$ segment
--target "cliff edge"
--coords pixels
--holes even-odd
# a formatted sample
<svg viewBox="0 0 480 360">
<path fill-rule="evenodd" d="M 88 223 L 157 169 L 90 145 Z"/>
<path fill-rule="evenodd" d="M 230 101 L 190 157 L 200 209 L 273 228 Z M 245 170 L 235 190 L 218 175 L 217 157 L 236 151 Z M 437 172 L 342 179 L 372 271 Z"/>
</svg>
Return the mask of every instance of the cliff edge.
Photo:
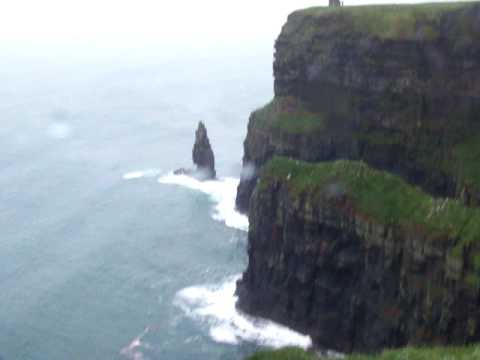
<svg viewBox="0 0 480 360">
<path fill-rule="evenodd" d="M 237 287 L 240 308 L 251 314 L 270 318 L 311 335 L 316 345 L 341 351 L 369 351 L 409 345 L 466 343 L 480 340 L 480 309 L 478 305 L 480 280 L 480 209 L 466 207 L 458 201 L 434 198 L 392 174 L 370 168 L 365 163 L 345 160 L 316 164 L 311 164 L 285 158 L 274 158 L 265 168 L 251 199 L 249 242 L 248 251 L 249 265 Z"/>
<path fill-rule="evenodd" d="M 449 3 L 436 4 L 331 8 L 315 8 L 298 11 L 290 15 L 277 41 L 274 64 L 275 98 L 264 107 L 252 113 L 244 146 L 244 164 L 259 170 L 273 155 L 288 156 L 311 162 L 334 160 L 340 158 L 363 161 L 376 168 L 394 172 L 436 196 L 462 198 L 466 204 L 478 205 L 480 201 L 480 172 L 476 162 L 480 157 L 480 73 L 480 3 Z M 242 180 L 238 189 L 237 206 L 241 211 L 248 212 L 249 200 L 258 176 L 258 174 Z"/>
<path fill-rule="evenodd" d="M 244 165 L 256 171 L 241 179 L 237 195 L 237 208 L 249 212 L 248 267 L 238 285 L 239 307 L 249 313 L 273 319 L 311 335 L 316 345 L 341 351 L 371 351 L 410 344 L 462 344 L 480 341 L 480 165 L 480 3 L 449 3 L 396 6 L 377 6 L 305 9 L 291 14 L 277 41 L 274 64 L 275 96 L 271 102 L 251 114 L 244 146 Z"/>
</svg>

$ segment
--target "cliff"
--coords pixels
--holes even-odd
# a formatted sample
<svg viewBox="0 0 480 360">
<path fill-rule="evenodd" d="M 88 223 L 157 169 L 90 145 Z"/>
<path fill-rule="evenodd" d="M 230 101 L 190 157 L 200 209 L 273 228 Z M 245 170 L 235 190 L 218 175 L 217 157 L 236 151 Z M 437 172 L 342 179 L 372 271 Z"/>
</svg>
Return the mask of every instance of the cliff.
<svg viewBox="0 0 480 360">
<path fill-rule="evenodd" d="M 241 179 L 237 195 L 237 208 L 249 212 L 248 267 L 237 287 L 240 308 L 249 313 L 273 319 L 311 335 L 316 345 L 341 351 L 370 351 L 410 344 L 463 344 L 480 340 L 480 209 L 480 117 L 480 23 L 480 3 L 456 3 L 400 6 L 380 6 L 306 9 L 291 14 L 277 41 L 274 66 L 275 99 L 251 115 L 244 147 L 244 164 L 256 171 Z"/>
<path fill-rule="evenodd" d="M 259 168 L 274 155 L 290 156 L 307 161 L 327 161 L 343 158 L 364 161 L 374 167 L 399 174 L 409 182 L 420 185 L 426 191 L 437 196 L 462 197 L 465 203 L 476 205 L 480 202 L 480 171 L 476 161 L 480 158 L 480 127 L 478 115 L 480 111 L 480 19 L 480 3 L 455 3 L 400 6 L 379 6 L 307 9 L 291 14 L 277 41 L 274 64 L 275 96 L 274 100 L 251 115 L 244 147 L 244 164 Z M 244 178 L 239 186 L 237 205 L 240 210 L 247 212 L 249 199 L 258 176 Z"/>
<path fill-rule="evenodd" d="M 459 201 L 435 199 L 393 175 L 370 168 L 363 163 L 343 160 L 313 165 L 283 158 L 276 158 L 267 165 L 252 197 L 248 251 L 249 265 L 237 287 L 240 298 L 239 306 L 248 313 L 274 319 L 312 336 L 315 344 L 341 351 L 367 351 L 410 344 L 445 343 L 462 343 L 480 340 L 480 310 L 478 306 L 480 278 L 480 218 L 480 209 L 464 207 Z"/>
</svg>

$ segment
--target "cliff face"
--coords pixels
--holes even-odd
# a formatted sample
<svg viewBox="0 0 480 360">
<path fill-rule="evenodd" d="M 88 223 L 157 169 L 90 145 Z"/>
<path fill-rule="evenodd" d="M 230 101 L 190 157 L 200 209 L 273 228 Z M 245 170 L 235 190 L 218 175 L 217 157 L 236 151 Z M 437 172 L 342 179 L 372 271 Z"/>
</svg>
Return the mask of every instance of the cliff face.
<svg viewBox="0 0 480 360">
<path fill-rule="evenodd" d="M 311 335 L 316 345 L 343 351 L 369 351 L 406 345 L 453 343 L 460 344 L 480 340 L 479 276 L 480 272 L 480 238 L 480 210 L 465 207 L 457 201 L 436 200 L 392 175 L 372 169 L 363 163 L 344 161 L 312 165 L 292 160 L 277 158 L 267 166 L 252 196 L 248 253 L 249 265 L 237 287 L 240 308 L 251 314 L 274 319 Z"/>
<path fill-rule="evenodd" d="M 347 7 L 339 9 L 314 8 L 292 13 L 277 40 L 274 66 L 275 98 L 264 107 L 252 113 L 244 146 L 244 163 L 257 171 L 241 179 L 237 195 L 237 208 L 249 212 L 249 265 L 238 285 L 239 307 L 249 313 L 274 319 L 311 335 L 317 345 L 342 351 L 367 351 L 410 344 L 465 343 L 480 340 L 480 214 L 480 41 L 480 3 Z M 277 155 L 296 160 L 273 160 Z"/>
<path fill-rule="evenodd" d="M 292 13 L 277 40 L 274 66 L 275 86 L 275 100 L 250 116 L 243 163 L 253 165 L 258 169 L 275 154 L 289 156 L 308 161 L 326 161 L 342 158 L 362 160 L 377 168 L 394 172 L 437 196 L 462 197 L 467 204 L 477 205 L 480 201 L 480 173 L 477 166 L 480 150 L 476 145 L 480 140 L 480 44 L 477 40 L 480 36 L 480 4 L 460 5 L 456 4 L 417 6 L 380 6 L 334 9 L 309 9 Z M 240 210 L 247 211 L 249 199 L 256 182 L 256 176 L 241 181 L 236 203 Z"/>
</svg>

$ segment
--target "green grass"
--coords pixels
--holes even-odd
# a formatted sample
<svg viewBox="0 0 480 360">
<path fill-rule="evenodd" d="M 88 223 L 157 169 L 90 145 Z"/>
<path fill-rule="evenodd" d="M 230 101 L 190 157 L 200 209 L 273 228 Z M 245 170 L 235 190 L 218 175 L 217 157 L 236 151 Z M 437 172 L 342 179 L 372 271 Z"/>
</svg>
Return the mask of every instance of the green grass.
<svg viewBox="0 0 480 360">
<path fill-rule="evenodd" d="M 455 172 L 461 178 L 462 182 L 476 186 L 480 185 L 480 136 L 477 135 L 468 139 L 467 141 L 456 145 L 453 149 L 453 164 L 456 169 Z"/>
<path fill-rule="evenodd" d="M 356 212 L 378 223 L 393 225 L 422 232 L 432 239 L 455 239 L 457 243 L 452 255 L 461 255 L 464 247 L 480 240 L 480 209 L 465 207 L 458 200 L 444 199 L 436 199 L 427 194 L 417 187 L 410 185 L 399 177 L 386 172 L 373 169 L 361 162 L 342 160 L 331 162 L 312 164 L 280 157 L 275 157 L 266 166 L 260 180 L 260 187 L 265 187 L 273 180 L 280 180 L 288 183 L 289 190 L 294 196 L 305 195 L 314 201 L 324 200 L 328 194 L 328 190 L 332 184 L 341 189 L 352 203 Z M 480 274 L 480 268 L 471 274 L 476 277 Z"/>
<path fill-rule="evenodd" d="M 439 347 L 429 348 L 406 348 L 398 350 L 393 350 L 385 351 L 378 355 L 350 355 L 345 357 L 344 360 L 475 360 L 480 359 L 480 346 L 466 346 L 464 347 L 449 347 L 443 348 Z M 292 348 L 287 348 L 279 350 L 258 352 L 246 359 L 249 360 L 319 360 L 320 358 L 311 353 L 306 352 L 300 349 Z"/>
<path fill-rule="evenodd" d="M 321 114 L 313 113 L 307 110 L 301 101 L 290 97 L 281 97 L 274 99 L 262 108 L 255 111 L 254 115 L 257 126 L 266 129 L 279 130 L 291 134 L 302 134 L 310 132 L 316 132 L 324 130 L 325 126 L 325 121 Z"/>
<path fill-rule="evenodd" d="M 465 140 L 450 145 L 445 149 L 441 150 L 431 143 L 434 138 L 425 137 L 420 141 L 416 147 L 417 151 L 416 159 L 425 169 L 439 170 L 457 181 L 457 192 L 459 195 L 465 186 L 473 193 L 480 191 L 480 135 L 468 136 L 467 132 L 471 134 L 479 133 L 478 128 L 466 125 L 462 131 L 465 132 L 464 136 Z M 451 132 L 459 131 L 453 128 Z"/>
<path fill-rule="evenodd" d="M 317 359 L 313 354 L 308 353 L 301 349 L 290 347 L 275 351 L 261 351 L 254 354 L 246 360 L 312 360 Z"/>
<path fill-rule="evenodd" d="M 369 34 L 384 39 L 414 39 L 421 38 L 425 40 L 434 40 L 439 36 L 438 29 L 442 16 L 446 13 L 456 10 L 470 7 L 473 3 L 463 2 L 454 2 L 452 3 L 439 3 L 398 5 L 348 6 L 339 8 L 317 7 L 305 9 L 297 12 L 297 14 L 315 17 L 320 17 L 333 14 L 341 17 L 341 19 L 346 21 L 349 29 L 357 32 Z M 462 28 L 470 28 L 469 24 L 462 24 Z"/>
</svg>

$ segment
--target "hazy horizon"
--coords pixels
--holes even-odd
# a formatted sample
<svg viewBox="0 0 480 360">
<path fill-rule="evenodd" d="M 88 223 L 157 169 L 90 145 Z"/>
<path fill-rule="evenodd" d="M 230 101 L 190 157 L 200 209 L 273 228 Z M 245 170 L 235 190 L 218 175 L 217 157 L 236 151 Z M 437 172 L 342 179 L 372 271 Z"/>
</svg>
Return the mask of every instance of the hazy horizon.
<svg viewBox="0 0 480 360">
<path fill-rule="evenodd" d="M 46 0 L 34 3 L 23 0 L 5 3 L 0 14 L 0 49 L 4 56 L 14 56 L 78 58 L 102 56 L 106 55 L 134 57 L 151 54 L 174 58 L 177 51 L 180 55 L 191 52 L 208 54 L 212 51 L 236 52 L 245 49 L 256 49 L 270 52 L 274 41 L 289 13 L 300 8 L 326 5 L 327 0 L 317 1 L 312 0 L 255 1 L 228 2 L 217 0 L 199 2 L 188 0 L 165 3 L 143 0 L 133 2 L 108 0 L 99 1 L 85 0 L 81 2 L 64 0 Z M 401 0 L 397 1 L 381 0 L 344 0 L 346 6 L 367 4 L 432 2 L 423 0 Z M 452 0 L 439 0 L 436 2 L 444 2 Z"/>
</svg>

